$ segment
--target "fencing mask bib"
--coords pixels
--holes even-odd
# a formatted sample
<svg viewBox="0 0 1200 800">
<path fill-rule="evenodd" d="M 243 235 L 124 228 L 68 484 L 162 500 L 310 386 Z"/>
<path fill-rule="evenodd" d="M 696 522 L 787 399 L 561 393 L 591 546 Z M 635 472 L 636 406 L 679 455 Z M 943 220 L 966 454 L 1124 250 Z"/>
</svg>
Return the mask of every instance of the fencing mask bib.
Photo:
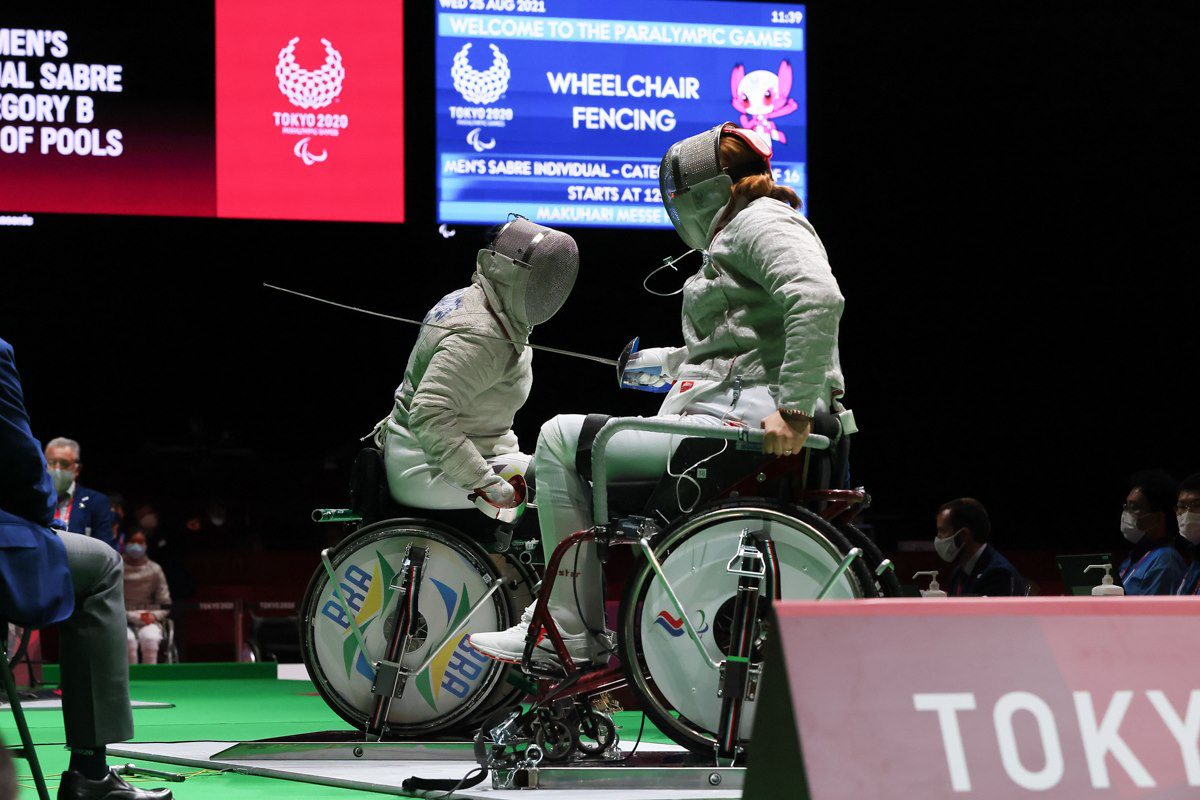
<svg viewBox="0 0 1200 800">
<path fill-rule="evenodd" d="M 770 140 L 762 134 L 726 122 L 704 132 L 679 141 L 670 147 L 661 162 L 659 175 L 662 200 L 673 225 L 684 242 L 693 249 L 706 250 L 710 244 L 708 234 L 713 221 L 730 200 L 733 180 L 728 170 L 722 167 L 720 157 L 720 139 L 723 134 L 737 136 L 765 161 L 769 170 L 772 151 Z"/>
</svg>

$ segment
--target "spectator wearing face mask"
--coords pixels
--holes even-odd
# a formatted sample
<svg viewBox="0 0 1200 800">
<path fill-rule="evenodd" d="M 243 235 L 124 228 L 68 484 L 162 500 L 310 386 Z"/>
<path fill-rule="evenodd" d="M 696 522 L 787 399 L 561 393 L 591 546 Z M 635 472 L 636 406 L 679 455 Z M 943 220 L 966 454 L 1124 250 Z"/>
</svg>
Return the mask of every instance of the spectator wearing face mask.
<svg viewBox="0 0 1200 800">
<path fill-rule="evenodd" d="M 1169 474 L 1161 470 L 1151 470 L 1135 474 L 1131 479 L 1131 487 L 1122 509 L 1121 530 L 1124 537 L 1132 546 L 1132 550 L 1119 568 L 1119 577 L 1127 595 L 1168 595 L 1176 592 L 1184 577 L 1185 563 L 1180 553 L 1172 546 L 1176 527 L 1175 507 L 1179 494 L 1177 486 Z"/>
<path fill-rule="evenodd" d="M 162 622 L 167 617 L 171 599 L 166 577 L 161 567 L 147 557 L 147 547 L 145 535 L 139 532 L 129 536 L 124 555 L 124 597 L 128 625 L 127 644 L 130 664 L 137 663 L 139 648 L 142 663 L 152 664 L 157 663 L 159 650 L 164 634 Z"/>
<path fill-rule="evenodd" d="M 80 444 L 74 440 L 59 437 L 51 440 L 45 450 L 45 457 L 57 497 L 54 519 L 61 529 L 95 538 L 108 544 L 116 549 L 118 545 L 114 531 L 112 511 L 109 498 L 99 492 L 82 486 L 76 481 L 81 471 Z"/>
<path fill-rule="evenodd" d="M 991 534 L 990 520 L 984 506 L 977 500 L 970 498 L 960 498 L 946 503 L 939 509 L 936 519 L 937 534 L 934 541 L 935 549 L 941 559 L 951 565 L 950 577 L 944 585 L 949 596 L 955 597 L 972 596 L 1025 596 L 1028 592 L 1027 584 L 1011 563 L 990 544 Z"/>
<path fill-rule="evenodd" d="M 1176 507 L 1176 519 L 1180 536 L 1187 541 L 1192 554 L 1192 562 L 1185 574 L 1175 594 L 1191 596 L 1200 596 L 1200 472 L 1188 477 L 1181 482 Z"/>
</svg>

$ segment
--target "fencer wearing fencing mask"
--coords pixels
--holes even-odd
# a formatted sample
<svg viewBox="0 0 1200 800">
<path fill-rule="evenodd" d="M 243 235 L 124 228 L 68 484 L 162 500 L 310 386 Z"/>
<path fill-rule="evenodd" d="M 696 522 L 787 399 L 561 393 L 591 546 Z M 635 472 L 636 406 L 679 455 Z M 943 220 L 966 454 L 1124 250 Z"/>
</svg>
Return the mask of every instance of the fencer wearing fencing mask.
<svg viewBox="0 0 1200 800">
<path fill-rule="evenodd" d="M 791 189 L 774 183 L 770 166 L 771 142 L 761 134 L 725 123 L 671 145 L 663 159 L 660 174 L 663 202 L 678 234 L 689 247 L 707 251 L 704 267 L 684 284 L 682 314 L 682 347 L 659 347 L 633 353 L 620 380 L 625 387 L 668 391 L 657 417 L 714 425 L 732 424 L 765 429 L 764 452 L 784 456 L 798 454 L 816 412 L 830 410 L 844 390 L 836 340 L 844 301 L 821 243 L 810 223 L 799 212 L 800 200 Z M 592 525 L 591 489 L 576 471 L 576 453 L 584 420 L 582 415 L 558 415 L 543 426 L 535 453 L 538 487 L 538 518 L 546 556 L 567 536 Z M 550 609 L 572 657 L 579 661 L 605 659 L 600 563 L 590 542 L 564 555 L 564 569 L 551 590 Z M 661 477 L 680 437 L 640 431 L 620 431 L 606 448 L 609 480 L 653 480 Z M 503 632 L 471 634 L 470 645 L 483 654 L 502 660 L 520 660 L 531 615 L 531 608 L 517 625 Z M 555 660 L 543 641 L 534 648 L 534 659 Z"/>
<path fill-rule="evenodd" d="M 718 217 L 730 203 L 734 181 L 762 172 L 762 164 L 768 165 L 772 152 L 770 140 L 761 133 L 736 127 L 731 123 L 724 123 L 704 132 L 680 141 L 671 146 L 662 159 L 659 175 L 661 194 L 666 211 L 681 239 L 690 247 L 697 250 L 708 250 Z M 721 136 L 738 137 L 757 157 L 732 166 L 723 166 L 721 158 Z"/>
<path fill-rule="evenodd" d="M 521 452 L 512 426 L 514 417 L 528 397 L 532 382 L 532 349 L 526 346 L 533 328 L 551 318 L 567 300 L 578 272 L 579 252 L 572 236 L 516 216 L 500 228 L 489 246 L 479 251 L 471 284 L 445 296 L 428 312 L 407 363 L 402 384 L 395 390 L 393 412 L 376 426 L 376 441 L 384 451 L 389 488 L 395 501 L 414 508 L 445 509 L 472 507 L 470 495 L 477 490 L 496 506 L 505 507 L 514 502 L 513 475 L 525 473 L 530 457 Z"/>
<path fill-rule="evenodd" d="M 789 188 L 775 184 L 770 166 L 771 142 L 765 135 L 725 123 L 671 145 L 664 157 L 659 172 L 663 202 L 679 236 L 688 246 L 708 253 L 701 271 L 687 280 L 683 292 L 683 347 L 661 347 L 642 351 L 631 358 L 622 383 L 633 388 L 671 388 L 659 413 L 695 412 L 699 396 L 713 391 L 716 403 L 699 403 L 716 412 L 734 376 L 759 387 L 749 395 L 759 399 L 754 417 L 769 418 L 766 452 L 778 454 L 798 447 L 771 412 L 778 411 L 791 422 L 828 409 L 845 390 L 836 340 L 844 302 L 821 242 L 810 222 L 799 211 L 799 200 Z M 781 439 L 782 447 L 773 448 L 771 438 Z"/>
</svg>

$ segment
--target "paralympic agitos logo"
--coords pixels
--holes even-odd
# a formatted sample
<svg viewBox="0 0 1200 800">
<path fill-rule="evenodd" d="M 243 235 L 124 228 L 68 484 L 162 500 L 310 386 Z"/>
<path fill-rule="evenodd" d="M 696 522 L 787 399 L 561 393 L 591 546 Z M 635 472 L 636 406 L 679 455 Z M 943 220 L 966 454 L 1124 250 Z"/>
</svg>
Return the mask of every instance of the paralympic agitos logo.
<svg viewBox="0 0 1200 800">
<path fill-rule="evenodd" d="M 317 112 L 339 101 L 347 74 L 341 54 L 327 38 L 319 39 L 325 50 L 325 61 L 316 69 L 308 69 L 297 64 L 296 49 L 301 37 L 292 37 L 279 52 L 275 73 L 279 90 L 292 106 L 304 111 L 274 111 L 275 126 L 285 135 L 302 136 L 293 146 L 293 153 L 306 167 L 327 161 L 329 157 L 329 149 L 311 144 L 314 137 L 335 137 L 348 127 L 349 117 L 345 114 Z"/>
</svg>

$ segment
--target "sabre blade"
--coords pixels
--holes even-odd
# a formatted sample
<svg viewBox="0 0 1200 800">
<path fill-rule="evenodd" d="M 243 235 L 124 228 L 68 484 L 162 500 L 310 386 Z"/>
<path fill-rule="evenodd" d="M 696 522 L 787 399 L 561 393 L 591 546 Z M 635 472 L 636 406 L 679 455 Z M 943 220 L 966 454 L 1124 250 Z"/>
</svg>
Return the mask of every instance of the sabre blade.
<svg viewBox="0 0 1200 800">
<path fill-rule="evenodd" d="M 529 347 L 533 349 L 586 360 L 614 367 L 618 366 L 619 361 L 548 346 L 518 342 L 503 336 L 492 336 L 467 329 L 457 328 L 392 315 L 342 303 L 264 282 L 263 287 L 339 308 L 384 319 L 419 326 L 427 326 L 433 328 Z"/>
</svg>

